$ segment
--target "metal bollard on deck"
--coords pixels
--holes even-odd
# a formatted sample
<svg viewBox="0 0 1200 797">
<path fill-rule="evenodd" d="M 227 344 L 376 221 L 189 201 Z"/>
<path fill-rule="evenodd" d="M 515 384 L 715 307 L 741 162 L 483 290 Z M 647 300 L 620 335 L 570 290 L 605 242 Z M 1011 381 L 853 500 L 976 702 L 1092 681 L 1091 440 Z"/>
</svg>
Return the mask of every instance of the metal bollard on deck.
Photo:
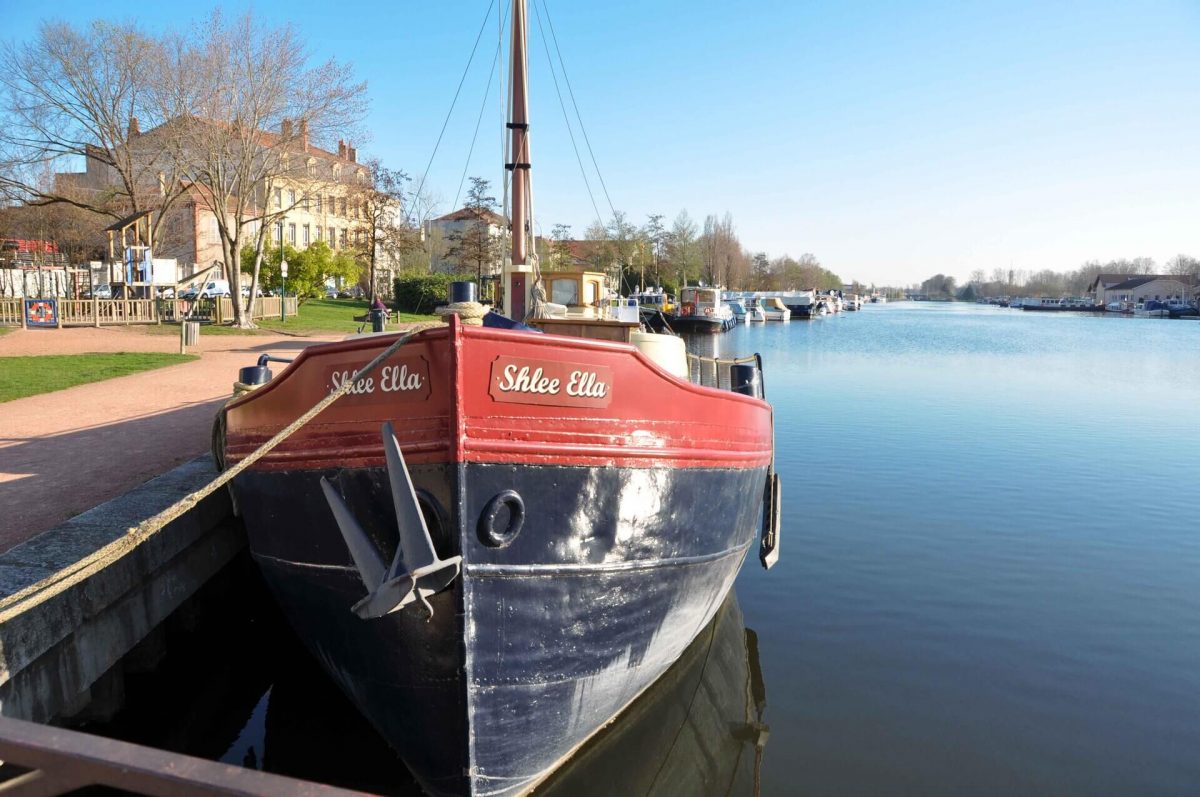
<svg viewBox="0 0 1200 797">
<path fill-rule="evenodd" d="M 192 321 L 182 321 L 181 326 L 180 354 L 185 354 L 188 346 L 194 346 L 197 344 L 199 335 L 199 323 Z"/>
</svg>

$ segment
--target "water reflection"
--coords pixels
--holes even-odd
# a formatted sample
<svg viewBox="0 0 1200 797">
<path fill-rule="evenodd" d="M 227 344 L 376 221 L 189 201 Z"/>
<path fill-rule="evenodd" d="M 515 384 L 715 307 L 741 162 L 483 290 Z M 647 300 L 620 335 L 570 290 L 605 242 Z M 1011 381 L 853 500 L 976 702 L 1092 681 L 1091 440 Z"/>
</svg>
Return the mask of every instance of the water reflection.
<svg viewBox="0 0 1200 797">
<path fill-rule="evenodd" d="M 127 706 L 112 722 L 86 727 L 90 732 L 294 777 L 395 797 L 418 797 L 422 792 L 402 762 L 304 650 L 265 595 L 253 566 L 240 559 L 213 591 L 220 593 L 197 625 L 196 617 L 176 618 L 168 629 L 168 655 L 153 673 L 126 676 Z M 756 795 L 766 739 L 765 694 L 755 633 L 745 627 L 736 597 L 731 593 L 710 623 L 661 679 L 536 792 L 545 796 L 635 794 Z"/>
<path fill-rule="evenodd" d="M 534 793 L 546 797 L 632 794 L 645 795 L 758 795 L 762 758 L 769 731 L 764 719 L 767 697 L 758 658 L 757 634 L 746 628 L 735 596 L 731 593 L 713 620 L 676 663 L 650 690 Z"/>
</svg>

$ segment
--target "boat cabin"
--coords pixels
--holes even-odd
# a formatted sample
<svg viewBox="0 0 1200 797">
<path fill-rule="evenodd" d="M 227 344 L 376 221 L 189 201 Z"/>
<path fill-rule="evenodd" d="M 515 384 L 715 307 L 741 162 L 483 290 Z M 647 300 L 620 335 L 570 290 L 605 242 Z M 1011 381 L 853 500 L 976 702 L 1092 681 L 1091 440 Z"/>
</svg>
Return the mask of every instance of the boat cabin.
<svg viewBox="0 0 1200 797">
<path fill-rule="evenodd" d="M 547 271 L 542 274 L 547 300 L 550 304 L 551 316 L 528 321 L 531 325 L 549 333 L 597 339 L 630 342 L 634 333 L 640 326 L 636 305 L 631 309 L 632 317 L 623 319 L 620 311 L 611 314 L 607 305 L 610 292 L 606 289 L 607 277 L 603 272 L 589 271 Z"/>
<path fill-rule="evenodd" d="M 607 295 L 605 287 L 607 277 L 603 272 L 587 271 L 547 271 L 542 274 L 546 287 L 546 297 L 549 302 L 565 306 L 569 315 L 581 315 L 596 316 L 600 315 L 600 308 Z"/>
<path fill-rule="evenodd" d="M 683 315 L 712 315 L 715 310 L 722 306 L 721 289 L 713 287 L 707 287 L 689 286 L 682 289 L 680 295 L 680 303 Z"/>
</svg>

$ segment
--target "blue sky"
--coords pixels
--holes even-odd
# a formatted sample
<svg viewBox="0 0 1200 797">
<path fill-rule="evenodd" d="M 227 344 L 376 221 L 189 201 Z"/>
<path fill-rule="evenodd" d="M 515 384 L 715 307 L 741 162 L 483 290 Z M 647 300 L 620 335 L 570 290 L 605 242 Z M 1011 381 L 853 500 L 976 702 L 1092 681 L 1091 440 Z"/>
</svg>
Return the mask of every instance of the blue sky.
<svg viewBox="0 0 1200 797">
<path fill-rule="evenodd" d="M 640 224 L 650 212 L 672 218 L 685 207 L 698 223 L 709 213 L 731 212 L 745 246 L 773 255 L 811 252 L 841 276 L 882 284 L 908 284 L 940 271 L 965 278 L 973 268 L 1072 269 L 1086 260 L 1149 255 L 1161 262 L 1182 251 L 1200 256 L 1200 2 L 961 2 L 947 3 L 639 2 L 584 3 L 546 0 L 595 155 L 615 206 Z M 294 24 L 311 43 L 314 56 L 347 59 L 369 84 L 372 104 L 364 152 L 418 176 L 424 170 L 488 2 L 313 4 L 293 1 L 222 5 Z M 531 74 L 535 208 L 543 231 L 562 221 L 579 234 L 596 217 L 575 160 L 531 9 Z M 492 19 L 428 179 L 448 210 L 458 189 L 496 46 Z M 139 19 L 147 29 L 185 24 L 206 12 L 203 6 L 112 1 L 102 6 L 109 19 Z M 500 107 L 494 84 L 468 173 L 500 181 Z M 23 38 L 35 30 L 44 8 L 5 0 L 6 37 Z M 100 7 L 72 0 L 54 4 L 56 18 L 85 23 Z M 604 215 L 608 206 L 593 175 L 592 187 Z"/>
</svg>

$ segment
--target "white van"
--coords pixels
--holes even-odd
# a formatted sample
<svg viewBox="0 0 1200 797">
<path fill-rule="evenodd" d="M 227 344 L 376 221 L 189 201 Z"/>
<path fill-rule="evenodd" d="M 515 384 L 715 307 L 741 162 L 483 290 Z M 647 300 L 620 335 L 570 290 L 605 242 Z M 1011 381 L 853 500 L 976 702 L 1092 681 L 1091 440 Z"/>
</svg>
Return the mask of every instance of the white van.
<svg viewBox="0 0 1200 797">
<path fill-rule="evenodd" d="M 180 298 L 187 299 L 191 299 L 215 297 L 223 296 L 227 297 L 231 295 L 228 281 L 224 280 L 213 280 L 206 283 L 198 289 L 194 287 L 188 289 L 180 294 Z"/>
</svg>

